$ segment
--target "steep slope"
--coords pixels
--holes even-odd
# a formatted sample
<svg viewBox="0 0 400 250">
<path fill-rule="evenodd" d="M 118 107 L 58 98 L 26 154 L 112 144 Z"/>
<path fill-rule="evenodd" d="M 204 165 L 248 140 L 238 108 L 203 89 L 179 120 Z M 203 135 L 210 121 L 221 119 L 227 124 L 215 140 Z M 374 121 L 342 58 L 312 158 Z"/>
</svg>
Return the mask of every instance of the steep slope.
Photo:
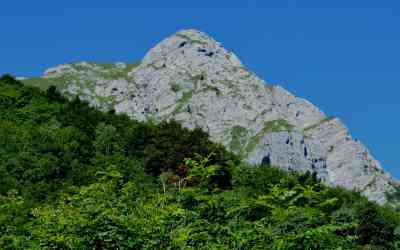
<svg viewBox="0 0 400 250">
<path fill-rule="evenodd" d="M 338 185 L 353 190 L 359 190 L 371 200 L 382 204 L 387 201 L 386 193 L 394 193 L 397 189 L 395 181 L 387 174 L 364 146 L 350 136 L 347 128 L 336 118 L 328 118 L 323 112 L 306 100 L 296 97 L 279 86 L 271 86 L 246 69 L 235 55 L 204 33 L 194 30 L 183 30 L 164 40 L 149 51 L 140 63 L 131 65 L 120 63 L 113 64 L 79 63 L 61 65 L 46 71 L 42 79 L 29 79 L 25 81 L 29 84 L 47 86 L 56 84 L 64 94 L 71 97 L 76 95 L 89 102 L 92 106 L 108 109 L 112 108 L 139 120 L 153 120 L 157 121 L 173 119 L 178 121 L 188 128 L 199 127 L 210 134 L 212 139 L 223 144 L 252 164 L 265 163 L 276 165 L 286 170 L 292 170 L 316 172 L 319 178 L 331 185 Z"/>
</svg>

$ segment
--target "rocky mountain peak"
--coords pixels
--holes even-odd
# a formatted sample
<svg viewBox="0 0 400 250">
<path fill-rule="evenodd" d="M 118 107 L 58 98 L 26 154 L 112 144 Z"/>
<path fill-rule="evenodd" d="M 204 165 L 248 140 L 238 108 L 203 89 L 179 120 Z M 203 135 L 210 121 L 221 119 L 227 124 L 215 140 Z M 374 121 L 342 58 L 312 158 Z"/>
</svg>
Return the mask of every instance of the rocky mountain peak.
<svg viewBox="0 0 400 250">
<path fill-rule="evenodd" d="M 222 89 L 216 86 L 224 82 L 228 82 L 232 83 L 231 88 L 237 83 L 244 84 L 248 82 L 240 82 L 236 80 L 251 74 L 245 69 L 234 53 L 228 51 L 219 43 L 205 33 L 192 29 L 180 31 L 160 42 L 146 54 L 139 67 L 135 68 L 129 74 L 137 84 L 151 87 L 152 84 L 156 84 L 153 91 L 157 92 L 161 90 L 164 92 L 168 89 L 176 90 L 179 89 L 183 92 L 186 92 L 199 90 L 203 87 L 208 88 L 212 88 L 216 91 L 228 90 L 226 87 Z M 178 93 L 181 91 L 174 91 Z"/>
<path fill-rule="evenodd" d="M 104 109 L 114 109 L 120 113 L 125 113 L 134 119 L 159 121 L 175 119 L 188 128 L 198 127 L 209 133 L 213 141 L 221 143 L 251 164 L 272 164 L 286 170 L 307 171 L 316 173 L 319 178 L 330 185 L 343 187 L 352 190 L 358 190 L 371 200 L 382 204 L 387 201 L 386 193 L 394 193 L 399 189 L 391 176 L 383 171 L 380 165 L 362 143 L 352 138 L 347 128 L 339 119 L 327 117 L 324 113 L 307 100 L 297 97 L 281 87 L 270 85 L 245 68 L 237 57 L 208 35 L 196 30 L 191 29 L 180 31 L 160 42 L 148 52 L 140 63 L 132 64 L 119 63 L 105 64 L 83 62 L 63 65 L 47 70 L 44 77 L 36 81 L 43 85 L 55 84 L 68 97 L 77 96 L 94 106 Z"/>
<path fill-rule="evenodd" d="M 231 52 L 222 47 L 220 43 L 216 41 L 205 33 L 194 29 L 189 29 L 180 31 L 164 40 L 161 42 L 147 53 L 143 60 L 143 64 L 151 64 L 161 66 L 164 64 L 172 63 L 176 62 L 176 65 L 185 66 L 180 63 L 189 63 L 191 68 L 200 67 L 205 64 L 210 63 L 215 65 L 241 67 L 242 65 L 238 58 Z"/>
</svg>

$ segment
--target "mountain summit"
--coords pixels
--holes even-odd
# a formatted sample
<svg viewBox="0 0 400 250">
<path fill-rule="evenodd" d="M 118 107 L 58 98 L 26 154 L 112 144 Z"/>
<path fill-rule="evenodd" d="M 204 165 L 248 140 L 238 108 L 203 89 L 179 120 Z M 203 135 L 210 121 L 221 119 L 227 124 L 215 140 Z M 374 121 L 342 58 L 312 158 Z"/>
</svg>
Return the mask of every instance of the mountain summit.
<svg viewBox="0 0 400 250">
<path fill-rule="evenodd" d="M 175 119 L 188 128 L 199 127 L 210 134 L 213 141 L 221 143 L 251 164 L 265 163 L 275 165 L 286 170 L 309 171 L 314 173 L 327 184 L 359 191 L 371 200 L 383 204 L 388 201 L 387 194 L 397 192 L 397 183 L 390 175 L 384 172 L 381 166 L 362 143 L 352 138 L 347 129 L 338 118 L 329 117 L 308 101 L 293 95 L 281 87 L 269 85 L 243 66 L 235 54 L 227 50 L 219 43 L 204 33 L 193 29 L 180 31 L 162 41 L 149 51 L 140 63 L 132 64 L 119 63 L 106 64 L 83 62 L 61 65 L 47 70 L 42 78 L 23 80 L 27 83 L 43 87 L 56 84 L 63 94 L 69 97 L 77 96 L 94 106 L 105 110 L 112 109 L 136 119 L 160 121 Z"/>
</svg>

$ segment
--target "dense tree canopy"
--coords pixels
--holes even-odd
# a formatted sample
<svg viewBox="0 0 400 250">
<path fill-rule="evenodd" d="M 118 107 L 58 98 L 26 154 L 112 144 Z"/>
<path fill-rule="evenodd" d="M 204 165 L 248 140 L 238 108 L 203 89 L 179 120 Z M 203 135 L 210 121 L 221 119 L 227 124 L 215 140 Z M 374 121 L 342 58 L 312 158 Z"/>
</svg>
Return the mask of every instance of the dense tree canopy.
<svg viewBox="0 0 400 250">
<path fill-rule="evenodd" d="M 369 202 L 358 193 L 327 187 L 321 183 L 311 174 L 286 173 L 269 166 L 247 166 L 221 146 L 210 141 L 208 135 L 198 129 L 191 130 L 185 129 L 175 122 L 151 123 L 138 122 L 113 112 L 104 113 L 92 108 L 80 100 L 65 100 L 53 86 L 45 92 L 25 86 L 6 74 L 0 80 L 0 249 L 396 249 L 400 248 L 400 217 L 396 212 Z"/>
</svg>

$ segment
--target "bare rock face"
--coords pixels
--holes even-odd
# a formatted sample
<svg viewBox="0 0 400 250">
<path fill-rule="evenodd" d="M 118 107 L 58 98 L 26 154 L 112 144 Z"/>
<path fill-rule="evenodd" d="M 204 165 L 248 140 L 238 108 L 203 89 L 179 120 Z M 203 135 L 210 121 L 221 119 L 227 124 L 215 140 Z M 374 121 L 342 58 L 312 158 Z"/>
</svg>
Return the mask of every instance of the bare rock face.
<svg viewBox="0 0 400 250">
<path fill-rule="evenodd" d="M 305 134 L 309 136 L 314 141 L 319 142 L 323 149 L 328 152 L 327 157 L 328 174 L 332 184 L 344 187 L 347 189 L 355 189 L 361 192 L 372 200 L 382 204 L 386 202 L 386 196 L 382 194 L 395 192 L 396 184 L 390 175 L 384 172 L 379 162 L 375 160 L 366 147 L 360 142 L 355 140 L 349 135 L 348 130 L 337 118 L 332 119 L 326 119 L 305 131 Z"/>
<path fill-rule="evenodd" d="M 393 193 L 396 189 L 396 184 L 392 177 L 385 173 L 379 164 L 361 143 L 351 138 L 346 127 L 337 119 L 329 119 L 323 112 L 306 100 L 296 97 L 281 87 L 269 85 L 243 66 L 237 57 L 203 32 L 192 30 L 183 30 L 166 39 L 151 49 L 139 64 L 100 64 L 83 62 L 63 65 L 47 70 L 43 79 L 56 82 L 63 93 L 67 96 L 77 96 L 87 101 L 93 106 L 105 109 L 112 108 L 135 119 L 159 121 L 174 119 L 189 128 L 199 127 L 208 132 L 213 140 L 223 144 L 232 151 L 240 155 L 251 164 L 267 163 L 278 166 L 286 170 L 306 171 L 315 172 L 326 184 L 341 186 L 347 189 L 360 191 L 371 200 L 382 204 L 387 201 L 386 193 Z"/>
<path fill-rule="evenodd" d="M 268 133 L 262 138 L 260 142 L 254 150 L 252 150 L 248 156 L 248 161 L 253 164 L 259 164 L 260 162 L 264 164 L 272 164 L 279 166 L 283 169 L 289 171 L 293 170 L 303 172 L 316 172 L 321 180 L 329 183 L 329 178 L 327 169 L 326 152 L 325 150 L 313 141 L 307 139 L 301 131 L 294 130 L 289 132 L 288 131 Z"/>
</svg>

